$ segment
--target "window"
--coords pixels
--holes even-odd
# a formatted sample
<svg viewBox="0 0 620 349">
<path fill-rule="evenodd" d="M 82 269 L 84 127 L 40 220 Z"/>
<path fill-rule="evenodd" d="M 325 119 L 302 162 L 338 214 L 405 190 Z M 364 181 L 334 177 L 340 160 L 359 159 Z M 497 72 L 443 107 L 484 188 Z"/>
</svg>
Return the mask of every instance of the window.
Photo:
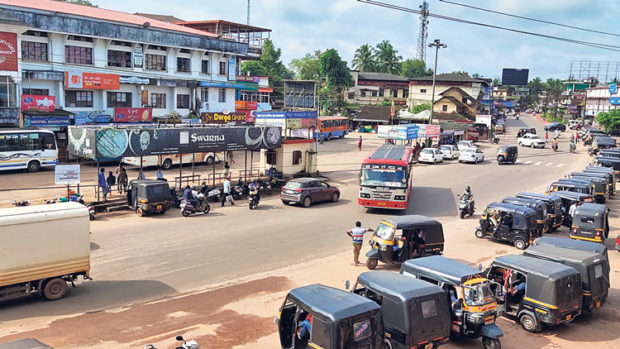
<svg viewBox="0 0 620 349">
<path fill-rule="evenodd" d="M 24 88 L 22 91 L 23 94 L 28 95 L 32 95 L 49 96 L 49 90 L 47 89 L 32 89 Z"/>
<path fill-rule="evenodd" d="M 149 45 L 148 48 L 149 50 L 153 50 L 166 51 L 166 48 L 162 46 L 153 45 Z"/>
<path fill-rule="evenodd" d="M 22 35 L 29 36 L 44 37 L 48 37 L 48 35 L 46 32 L 42 32 L 38 31 L 28 30 L 27 32 Z"/>
<path fill-rule="evenodd" d="M 151 93 L 151 107 L 155 108 L 164 109 L 166 108 L 166 94 L 162 93 Z"/>
<path fill-rule="evenodd" d="M 403 98 L 408 98 L 408 90 L 403 90 Z"/>
<path fill-rule="evenodd" d="M 188 94 L 177 94 L 177 105 L 176 107 L 180 109 L 189 109 L 190 105 L 190 95 Z"/>
<path fill-rule="evenodd" d="M 74 46 L 69 46 L 68 44 L 65 48 L 65 63 L 76 64 L 80 64 L 91 65 L 93 64 L 92 57 L 92 48 L 88 47 Z"/>
<path fill-rule="evenodd" d="M 276 158 L 277 160 L 276 152 L 272 150 L 268 150 L 267 153 L 266 159 L 266 163 L 269 165 L 276 165 L 277 163 Z M 288 182 L 291 183 L 295 183 L 293 182 Z"/>
<path fill-rule="evenodd" d="M 355 97 L 355 93 L 353 92 L 349 92 L 347 98 L 350 99 L 354 99 Z"/>
<path fill-rule="evenodd" d="M 294 151 L 293 150 L 292 156 L 293 154 L 292 161 L 292 165 L 300 165 L 302 161 L 302 152 L 298 150 Z"/>
<path fill-rule="evenodd" d="M 177 72 L 190 72 L 190 58 L 177 57 Z"/>
<path fill-rule="evenodd" d="M 22 60 L 39 61 L 48 61 L 48 44 L 46 43 L 36 42 L 22 41 Z"/>
<path fill-rule="evenodd" d="M 263 103 L 269 103 L 269 93 L 265 92 L 260 92 L 259 94 L 259 98 L 258 102 Z"/>
<path fill-rule="evenodd" d="M 108 61 L 107 65 L 111 67 L 116 67 L 129 68 L 132 66 L 131 57 L 131 52 L 122 51 L 108 50 Z"/>
<path fill-rule="evenodd" d="M 182 49 L 178 52 L 186 54 L 190 54 L 190 53 L 189 49 Z"/>
<path fill-rule="evenodd" d="M 442 110 L 443 112 L 447 112 L 448 110 L 448 106 L 446 105 L 442 105 Z"/>
<path fill-rule="evenodd" d="M 69 35 L 67 38 L 68 40 L 84 42 L 93 42 L 93 39 L 90 37 L 79 36 L 73 35 Z"/>
<path fill-rule="evenodd" d="M 65 107 L 93 107 L 93 91 L 84 91 L 66 90 L 65 93 Z"/>
<path fill-rule="evenodd" d="M 225 88 L 221 88 L 219 89 L 218 102 L 221 103 L 225 103 L 226 101 L 226 90 Z"/>
<path fill-rule="evenodd" d="M 132 107 L 132 93 L 116 92 L 107 92 L 107 104 L 108 108 L 119 107 Z"/>
<path fill-rule="evenodd" d="M 226 72 L 227 62 L 223 61 L 221 62 L 219 62 L 219 75 L 226 75 Z"/>
<path fill-rule="evenodd" d="M 6 76 L 0 76 L 0 107 L 18 107 L 17 101 L 18 103 L 17 94 L 17 86 L 10 77 Z"/>
<path fill-rule="evenodd" d="M 422 89 L 421 88 L 420 93 L 427 93 L 427 90 L 426 89 Z"/>
<path fill-rule="evenodd" d="M 372 97 L 377 97 L 377 91 L 372 91 Z"/>
<path fill-rule="evenodd" d="M 202 102 L 204 103 L 208 103 L 209 99 L 209 93 L 208 88 L 203 88 L 202 90 L 201 88 L 201 92 Z"/>
<path fill-rule="evenodd" d="M 202 74 L 210 74 L 210 61 L 208 60 L 202 60 L 201 65 L 202 66 L 201 70 Z"/>
<path fill-rule="evenodd" d="M 166 69 L 166 56 L 162 55 L 146 54 L 145 57 L 145 69 L 150 70 L 165 71 Z"/>
<path fill-rule="evenodd" d="M 366 91 L 364 90 L 361 91 L 361 96 L 364 97 L 366 97 Z"/>
<path fill-rule="evenodd" d="M 119 46 L 132 47 L 132 44 L 130 42 L 126 42 L 122 41 L 112 40 L 110 43 L 110 45 Z"/>
<path fill-rule="evenodd" d="M 379 90 L 379 96 L 382 97 L 384 96 L 384 90 L 385 89 L 381 88 Z"/>
<path fill-rule="evenodd" d="M 427 301 L 421 302 L 422 314 L 424 319 L 425 319 L 437 316 L 437 311 L 436 304 L 435 300 L 429 300 Z"/>
<path fill-rule="evenodd" d="M 311 334 L 312 343 L 316 344 L 318 347 L 325 348 L 329 348 L 331 344 L 329 335 L 330 331 L 329 325 L 323 320 L 313 315 L 312 321 Z"/>
</svg>

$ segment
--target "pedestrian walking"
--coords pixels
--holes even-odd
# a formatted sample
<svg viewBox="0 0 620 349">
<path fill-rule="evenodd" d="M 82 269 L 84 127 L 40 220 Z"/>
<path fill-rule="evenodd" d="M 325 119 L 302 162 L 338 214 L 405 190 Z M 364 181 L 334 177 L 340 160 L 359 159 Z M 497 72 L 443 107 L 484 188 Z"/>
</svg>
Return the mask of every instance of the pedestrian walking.
<svg viewBox="0 0 620 349">
<path fill-rule="evenodd" d="M 115 171 L 115 175 L 118 177 L 120 174 L 123 168 L 122 162 L 119 162 L 119 164 L 116 168 Z"/>
<path fill-rule="evenodd" d="M 233 151 L 229 151 L 228 153 L 229 161 L 234 164 L 235 162 L 234 158 L 233 157 Z"/>
<path fill-rule="evenodd" d="M 228 177 L 227 176 L 223 184 L 223 195 L 221 204 L 222 208 L 228 200 L 234 207 L 234 202 L 233 198 L 231 194 L 231 187 L 230 178 Z"/>
<path fill-rule="evenodd" d="M 575 142 L 578 143 L 579 143 L 579 135 L 578 131 L 575 135 Z"/>
<path fill-rule="evenodd" d="M 113 173 L 113 171 L 109 171 L 108 173 L 108 177 L 106 178 L 106 182 L 108 189 L 108 193 L 111 193 L 112 189 L 116 184 L 116 178 Z"/>
<path fill-rule="evenodd" d="M 225 162 L 224 169 L 224 178 L 228 178 L 230 173 L 230 167 L 228 162 Z"/>
<path fill-rule="evenodd" d="M 98 184 L 101 189 L 103 196 L 103 200 L 106 200 L 109 188 L 108 188 L 106 179 L 105 174 L 105 169 L 101 167 L 99 175 L 98 176 Z"/>
<path fill-rule="evenodd" d="M 355 227 L 348 231 L 347 235 L 352 238 L 353 252 L 353 265 L 357 266 L 359 263 L 359 257 L 363 242 L 364 234 L 367 232 L 371 232 L 374 230 L 370 228 L 366 229 L 361 227 L 361 221 L 355 221 Z"/>
<path fill-rule="evenodd" d="M 360 135 L 358 143 L 358 150 L 361 151 L 362 145 L 362 136 Z"/>
<path fill-rule="evenodd" d="M 548 133 L 549 132 L 545 131 L 545 141 L 548 141 Z"/>
<path fill-rule="evenodd" d="M 122 193 L 127 191 L 127 187 L 128 181 L 127 173 L 125 168 L 121 168 L 120 172 L 117 178 L 117 189 L 119 194 L 123 194 Z"/>
</svg>

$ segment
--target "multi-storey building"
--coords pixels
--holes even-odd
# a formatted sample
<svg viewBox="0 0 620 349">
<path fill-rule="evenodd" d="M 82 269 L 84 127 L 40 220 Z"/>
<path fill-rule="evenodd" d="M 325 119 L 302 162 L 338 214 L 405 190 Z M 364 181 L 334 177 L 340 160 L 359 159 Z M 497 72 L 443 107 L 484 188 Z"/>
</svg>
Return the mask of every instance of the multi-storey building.
<svg viewBox="0 0 620 349">
<path fill-rule="evenodd" d="M 387 73 L 364 72 L 350 71 L 355 85 L 345 91 L 345 99 L 347 103 L 366 105 L 378 104 L 385 101 L 393 101 L 397 105 L 403 105 L 407 103 L 409 87 L 409 78 L 403 77 Z"/>
<path fill-rule="evenodd" d="M 456 87 L 472 98 L 477 101 L 481 101 L 486 89 L 490 85 L 489 81 L 482 79 L 450 73 L 451 74 L 437 74 L 435 86 L 435 100 L 437 100 L 444 91 Z M 433 76 L 427 76 L 429 77 L 412 78 L 409 84 L 409 90 L 408 105 L 411 106 L 422 104 L 431 104 L 432 98 L 432 92 Z"/>
<path fill-rule="evenodd" d="M 620 94 L 617 88 L 611 87 L 607 85 L 591 87 L 586 89 L 585 108 L 585 116 L 595 116 L 601 112 L 608 112 L 615 109 L 620 109 Z"/>
</svg>

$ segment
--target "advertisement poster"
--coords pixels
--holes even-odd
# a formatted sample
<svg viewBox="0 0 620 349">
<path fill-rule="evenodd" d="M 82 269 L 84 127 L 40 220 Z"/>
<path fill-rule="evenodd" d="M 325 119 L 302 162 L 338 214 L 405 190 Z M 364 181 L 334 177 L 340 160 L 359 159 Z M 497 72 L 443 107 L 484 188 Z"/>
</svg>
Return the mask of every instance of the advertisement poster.
<svg viewBox="0 0 620 349">
<path fill-rule="evenodd" d="M 426 129 L 425 136 L 428 137 L 435 137 L 439 136 L 441 132 L 440 127 L 440 125 L 426 125 Z"/>
<path fill-rule="evenodd" d="M 0 32 L 0 70 L 11 71 L 18 71 L 17 43 L 17 34 L 15 33 Z"/>
<path fill-rule="evenodd" d="M 95 89 L 118 90 L 120 86 L 120 79 L 119 75 L 113 74 L 90 73 L 86 72 L 68 71 L 65 76 L 65 81 L 66 87 L 84 89 Z"/>
<path fill-rule="evenodd" d="M 35 110 L 49 112 L 53 112 L 55 109 L 55 97 L 53 96 L 29 95 L 25 94 L 21 96 L 21 110 L 24 111 Z"/>
<path fill-rule="evenodd" d="M 246 101 L 235 101 L 235 109 L 238 110 L 245 110 L 246 108 Z"/>
<path fill-rule="evenodd" d="M 115 112 L 114 117 L 114 122 L 129 122 L 133 123 L 138 122 L 152 122 L 152 108 L 136 108 L 118 107 L 114 108 Z"/>
<path fill-rule="evenodd" d="M 80 184 L 80 165 L 55 165 L 55 184 L 59 185 Z"/>
<path fill-rule="evenodd" d="M 247 101 L 246 104 L 246 109 L 251 110 L 256 110 L 257 108 L 257 102 L 255 101 Z"/>
<path fill-rule="evenodd" d="M 233 57 L 228 60 L 228 80 L 233 81 L 235 81 L 236 75 L 236 57 Z"/>
<path fill-rule="evenodd" d="M 212 124 L 240 123 L 245 123 L 247 116 L 245 112 L 228 113 L 228 114 L 212 112 L 202 113 L 201 116 L 203 123 Z"/>
</svg>

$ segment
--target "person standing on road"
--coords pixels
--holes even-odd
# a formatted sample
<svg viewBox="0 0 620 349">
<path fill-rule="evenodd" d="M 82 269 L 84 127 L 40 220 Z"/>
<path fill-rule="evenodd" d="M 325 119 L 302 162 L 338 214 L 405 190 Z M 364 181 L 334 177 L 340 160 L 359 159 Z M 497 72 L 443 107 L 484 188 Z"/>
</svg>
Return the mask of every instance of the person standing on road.
<svg viewBox="0 0 620 349">
<path fill-rule="evenodd" d="M 359 257 L 363 242 L 364 234 L 367 232 L 371 232 L 374 230 L 370 228 L 366 229 L 361 227 L 361 222 L 356 220 L 355 227 L 348 231 L 347 235 L 352 238 L 353 252 L 353 265 L 357 266 L 359 263 Z"/>
<path fill-rule="evenodd" d="M 234 206 L 234 202 L 232 197 L 231 194 L 231 187 L 230 178 L 228 177 L 227 176 L 223 184 L 223 195 L 221 204 L 222 208 L 224 206 L 226 201 L 230 200 L 230 204 Z"/>
<path fill-rule="evenodd" d="M 228 155 L 230 162 L 234 164 L 235 162 L 233 155 L 233 151 L 229 151 L 228 154 Z"/>
<path fill-rule="evenodd" d="M 100 187 L 102 191 L 103 196 L 103 200 L 106 200 L 108 192 L 108 188 L 106 179 L 105 174 L 105 169 L 103 168 L 101 168 L 98 177 L 98 184 Z"/>
<path fill-rule="evenodd" d="M 109 171 L 108 176 L 106 179 L 106 181 L 108 189 L 108 193 L 109 193 L 113 190 L 112 189 L 116 184 L 116 178 L 113 173 L 113 171 Z"/>
<path fill-rule="evenodd" d="M 577 145 L 579 142 L 579 134 L 578 131 L 575 135 L 575 141 Z"/>
<path fill-rule="evenodd" d="M 577 206 L 579 206 L 579 204 L 578 202 L 574 202 L 569 208 L 569 214 L 571 218 L 572 219 L 576 210 Z"/>
<path fill-rule="evenodd" d="M 548 139 L 548 131 L 545 131 L 545 140 L 547 143 Z"/>
<path fill-rule="evenodd" d="M 229 177 L 230 169 L 229 163 L 227 162 L 225 162 L 224 169 L 224 177 L 227 178 Z"/>
<path fill-rule="evenodd" d="M 362 136 L 360 135 L 358 142 L 358 150 L 361 151 L 362 145 Z"/>
<path fill-rule="evenodd" d="M 117 189 L 119 194 L 123 194 L 122 193 L 127 191 L 127 187 L 128 181 L 127 173 L 125 168 L 121 168 L 119 175 L 118 173 L 117 184 Z"/>
<path fill-rule="evenodd" d="M 158 167 L 156 173 L 156 179 L 159 180 L 164 180 L 163 171 L 162 173 L 161 167 Z"/>
</svg>

